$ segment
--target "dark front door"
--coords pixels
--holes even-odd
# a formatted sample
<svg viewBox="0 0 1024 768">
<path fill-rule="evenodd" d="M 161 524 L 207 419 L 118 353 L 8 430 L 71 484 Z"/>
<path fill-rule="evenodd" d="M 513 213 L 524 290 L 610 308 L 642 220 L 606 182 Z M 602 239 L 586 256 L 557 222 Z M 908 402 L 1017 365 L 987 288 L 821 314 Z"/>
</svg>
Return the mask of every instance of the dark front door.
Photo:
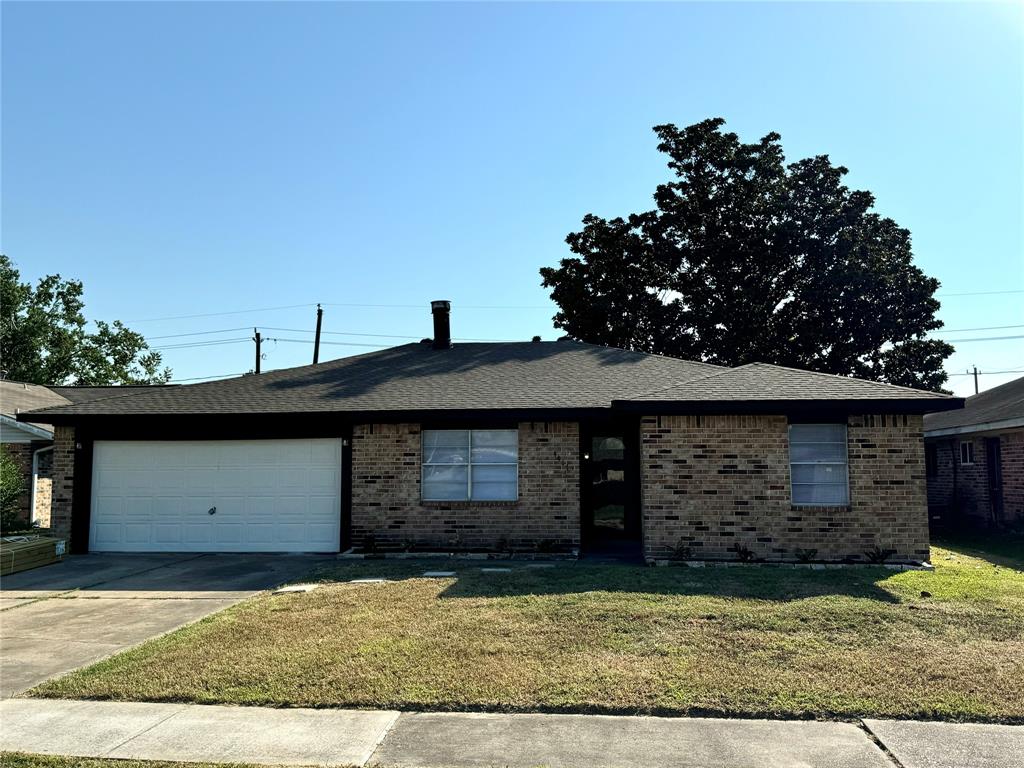
<svg viewBox="0 0 1024 768">
<path fill-rule="evenodd" d="M 596 427 L 584 431 L 582 442 L 582 531 L 584 548 L 591 550 L 609 548 L 614 549 L 629 548 L 640 543 L 640 525 L 638 495 L 638 460 L 637 431 L 624 426 Z"/>
<path fill-rule="evenodd" d="M 985 440 L 989 497 L 992 522 L 999 523 L 1003 518 L 1002 468 L 1001 459 L 1001 447 L 1000 438 L 994 437 Z"/>
</svg>

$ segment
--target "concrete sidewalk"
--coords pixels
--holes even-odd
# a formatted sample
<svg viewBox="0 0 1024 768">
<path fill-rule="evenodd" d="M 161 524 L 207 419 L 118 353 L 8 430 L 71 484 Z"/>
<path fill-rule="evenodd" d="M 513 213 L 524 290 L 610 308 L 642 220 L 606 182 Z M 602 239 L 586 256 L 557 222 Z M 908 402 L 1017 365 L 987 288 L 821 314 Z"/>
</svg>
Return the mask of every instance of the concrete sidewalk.
<svg viewBox="0 0 1024 768">
<path fill-rule="evenodd" d="M 868 721 L 866 729 L 850 723 L 535 714 L 401 713 L 394 711 L 321 710 L 53 700 L 11 699 L 0 702 L 0 750 L 64 755 L 155 760 L 291 765 L 400 766 L 408 768 L 481 768 L 500 765 L 510 768 L 621 768 L 628 766 L 687 768 L 894 768 L 1024 768 L 1024 727 Z"/>
</svg>

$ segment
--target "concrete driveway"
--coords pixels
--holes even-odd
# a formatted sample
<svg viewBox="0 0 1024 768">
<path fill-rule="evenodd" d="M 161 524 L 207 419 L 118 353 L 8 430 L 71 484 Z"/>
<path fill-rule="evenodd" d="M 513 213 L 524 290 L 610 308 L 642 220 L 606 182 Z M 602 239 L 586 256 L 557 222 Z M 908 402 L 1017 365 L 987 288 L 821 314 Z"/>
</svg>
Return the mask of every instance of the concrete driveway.
<svg viewBox="0 0 1024 768">
<path fill-rule="evenodd" d="M 300 578 L 330 557 L 309 555 L 194 554 L 112 555 L 92 554 L 68 557 L 63 563 L 6 576 L 0 586 L 0 698 L 12 697 L 48 679 L 66 673 L 225 608 L 263 590 Z"/>
</svg>

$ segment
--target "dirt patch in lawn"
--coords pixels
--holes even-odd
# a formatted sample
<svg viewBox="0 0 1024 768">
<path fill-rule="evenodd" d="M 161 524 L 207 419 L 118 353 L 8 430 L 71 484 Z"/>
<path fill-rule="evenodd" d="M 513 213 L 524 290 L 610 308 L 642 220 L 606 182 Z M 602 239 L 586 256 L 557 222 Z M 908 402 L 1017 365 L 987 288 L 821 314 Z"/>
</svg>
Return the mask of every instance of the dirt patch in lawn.
<svg viewBox="0 0 1024 768">
<path fill-rule="evenodd" d="M 817 571 L 768 568 L 696 569 L 573 564 L 544 569 L 514 563 L 508 573 L 483 573 L 479 561 L 368 561 L 340 564 L 320 574 L 321 587 L 309 593 L 260 596 L 172 634 L 34 690 L 36 696 L 297 706 L 382 707 L 406 709 L 706 714 L 797 717 L 885 717 L 1024 722 L 1024 560 L 1003 556 L 996 562 L 949 547 L 933 549 L 934 572 L 896 572 L 880 568 Z M 455 578 L 422 578 L 426 570 L 455 569 Z M 369 576 L 392 579 L 384 583 L 348 583 Z"/>
</svg>

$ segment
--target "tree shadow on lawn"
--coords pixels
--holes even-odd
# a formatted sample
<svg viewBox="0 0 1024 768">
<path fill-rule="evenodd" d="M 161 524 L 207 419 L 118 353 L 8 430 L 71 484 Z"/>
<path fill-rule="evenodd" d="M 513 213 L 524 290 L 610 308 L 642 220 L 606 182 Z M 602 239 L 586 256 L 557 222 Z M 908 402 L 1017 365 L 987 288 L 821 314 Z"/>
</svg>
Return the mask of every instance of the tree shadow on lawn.
<svg viewBox="0 0 1024 768">
<path fill-rule="evenodd" d="M 424 571 L 455 571 L 455 581 L 442 590 L 439 597 L 443 599 L 519 597 L 533 595 L 578 595 L 597 592 L 762 600 L 784 602 L 831 596 L 862 598 L 888 603 L 899 603 L 901 598 L 879 585 L 897 572 L 879 567 L 864 567 L 818 570 L 757 566 L 719 568 L 653 567 L 613 564 L 558 563 L 549 568 L 509 562 L 450 559 L 446 560 L 366 561 L 327 570 L 317 575 L 322 579 L 343 582 L 361 578 L 382 578 L 392 580 L 422 577 Z M 509 572 L 486 572 L 490 568 L 509 568 Z"/>
</svg>

